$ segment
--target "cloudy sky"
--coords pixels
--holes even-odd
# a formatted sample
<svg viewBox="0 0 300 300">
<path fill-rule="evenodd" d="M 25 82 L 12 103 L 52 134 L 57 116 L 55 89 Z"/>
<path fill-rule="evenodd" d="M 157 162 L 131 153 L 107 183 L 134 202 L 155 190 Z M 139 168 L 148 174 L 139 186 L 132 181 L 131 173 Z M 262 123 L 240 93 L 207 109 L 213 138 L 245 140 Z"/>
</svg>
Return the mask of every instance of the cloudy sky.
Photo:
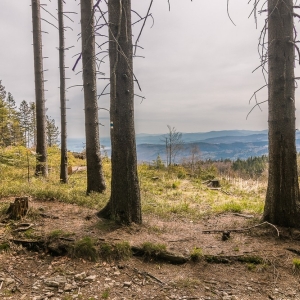
<svg viewBox="0 0 300 300">
<path fill-rule="evenodd" d="M 142 88 L 142 93 L 136 88 L 136 93 L 147 98 L 141 103 L 140 97 L 135 99 L 136 133 L 166 133 L 168 124 L 183 132 L 202 132 L 214 130 L 237 129 L 262 130 L 267 128 L 267 104 L 262 105 L 262 113 L 257 107 L 246 120 L 246 116 L 254 104 L 249 102 L 251 95 L 264 84 L 261 71 L 251 72 L 260 64 L 257 49 L 258 39 L 263 21 L 262 15 L 257 30 L 253 18 L 248 18 L 253 6 L 246 0 L 230 0 L 229 8 L 231 17 L 237 26 L 232 25 L 226 11 L 226 0 L 205 1 L 195 0 L 170 0 L 172 11 L 168 11 L 168 0 L 154 0 L 151 12 L 154 18 L 154 25 L 151 29 L 152 19 L 148 20 L 139 44 L 144 48 L 139 50 L 138 54 L 146 58 L 134 58 L 134 70 Z M 35 101 L 34 85 L 31 11 L 30 0 L 15 1 L 2 0 L 0 14 L 1 41 L 0 70 L 0 78 L 7 91 L 11 92 L 18 104 L 23 100 Z M 60 123 L 59 110 L 58 30 L 44 21 L 41 28 L 49 34 L 43 34 L 43 55 L 48 58 L 44 61 L 45 77 L 46 101 L 47 114 L 56 120 L 56 125 Z M 66 52 L 68 86 L 80 85 L 82 80 L 79 64 L 75 73 L 71 70 L 77 55 L 82 50 L 78 36 L 80 29 L 79 0 L 66 0 L 65 11 L 78 13 L 69 15 L 75 22 L 65 19 L 65 25 L 74 28 L 66 31 L 66 46 L 75 46 Z M 83 94 L 80 87 L 69 88 L 67 93 L 68 103 L 68 137 L 84 137 Z M 100 110 L 100 121 L 104 126 L 100 126 L 100 135 L 105 136 L 109 135 L 109 116 L 107 111 Z M 132 8 L 142 15 L 146 14 L 150 0 L 132 0 Z M 57 1 L 42 0 L 45 8 L 53 14 L 57 12 Z M 109 108 L 109 97 L 100 97 L 99 107 Z M 56 20 L 42 10 L 42 18 L 56 24 Z M 105 80 L 98 80 L 98 92 L 100 93 L 106 84 Z M 258 101 L 267 100 L 266 92 L 262 91 L 258 95 Z M 137 38 L 140 27 L 135 24 L 133 40 Z M 108 60 L 99 69 L 107 74 Z"/>
</svg>

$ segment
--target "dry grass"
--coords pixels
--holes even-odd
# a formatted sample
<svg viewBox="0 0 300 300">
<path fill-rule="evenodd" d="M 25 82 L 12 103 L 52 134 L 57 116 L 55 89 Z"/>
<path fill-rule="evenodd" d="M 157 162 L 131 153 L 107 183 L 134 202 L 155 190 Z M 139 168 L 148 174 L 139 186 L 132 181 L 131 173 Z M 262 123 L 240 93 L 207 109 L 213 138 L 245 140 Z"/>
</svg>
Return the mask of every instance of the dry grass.
<svg viewBox="0 0 300 300">
<path fill-rule="evenodd" d="M 141 192 L 143 214 L 153 214 L 165 218 L 169 218 L 175 215 L 179 217 L 200 218 L 204 215 L 223 212 L 238 212 L 261 213 L 263 209 L 266 186 L 265 182 L 227 178 L 223 178 L 221 191 L 210 190 L 200 178 L 188 177 L 183 167 L 174 167 L 170 169 L 157 169 L 143 163 L 138 168 Z M 47 179 L 34 177 L 35 160 L 30 156 L 29 165 L 27 159 L 27 149 L 17 148 L 1 149 L 3 164 L 0 160 L 0 197 L 29 196 L 42 200 L 50 200 L 57 199 L 62 202 L 75 204 L 97 209 L 102 208 L 109 199 L 110 191 L 110 162 L 107 158 L 103 160 L 103 167 L 107 184 L 107 191 L 101 195 L 96 193 L 86 196 L 86 172 L 72 174 L 69 178 L 69 184 L 60 184 L 59 177 L 60 152 L 58 148 L 50 148 L 49 153 L 49 164 L 51 171 Z M 86 161 L 75 158 L 69 153 L 69 161 L 71 165 L 84 165 Z M 28 170 L 30 174 L 28 183 L 27 174 Z"/>
</svg>

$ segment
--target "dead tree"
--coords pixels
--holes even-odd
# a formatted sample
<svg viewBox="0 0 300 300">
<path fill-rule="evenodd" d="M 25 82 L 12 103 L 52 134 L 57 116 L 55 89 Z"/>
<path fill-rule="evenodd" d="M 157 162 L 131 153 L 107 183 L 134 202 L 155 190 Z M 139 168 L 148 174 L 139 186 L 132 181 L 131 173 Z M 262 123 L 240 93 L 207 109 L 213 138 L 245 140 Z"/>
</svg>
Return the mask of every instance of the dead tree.
<svg viewBox="0 0 300 300">
<path fill-rule="evenodd" d="M 112 169 L 111 190 L 111 196 L 109 201 L 105 208 L 97 214 L 102 217 L 107 217 L 126 224 L 133 222 L 138 224 L 142 223 L 141 204 L 139 183 L 137 171 L 136 144 L 135 139 L 134 116 L 134 85 L 133 62 L 132 28 L 131 25 L 131 0 L 108 0 L 109 28 L 109 47 L 110 69 L 110 95 L 111 99 L 110 104 L 111 134 L 112 151 L 111 158 Z"/>
<path fill-rule="evenodd" d="M 175 163 L 176 157 L 179 151 L 183 150 L 183 146 L 182 133 L 178 132 L 177 131 L 175 127 L 171 127 L 170 125 L 167 125 L 169 132 L 165 136 L 166 155 L 167 157 L 167 165 L 170 166 Z"/>
<path fill-rule="evenodd" d="M 94 24 L 94 17 L 93 0 L 81 0 L 81 29 L 82 51 L 82 61 L 84 96 L 85 120 L 86 148 L 87 174 L 87 193 L 94 192 L 103 192 L 106 188 L 103 172 L 100 151 L 99 126 L 98 115 L 97 90 L 96 81 L 95 43 Z"/>
<path fill-rule="evenodd" d="M 263 3 L 260 12 L 267 12 L 267 16 L 264 27 L 261 32 L 259 45 L 261 62 L 260 66 L 265 77 L 266 84 L 251 96 L 256 98 L 256 93 L 265 87 L 268 87 L 268 100 L 255 104 L 257 106 L 264 102 L 268 102 L 269 155 L 269 164 L 268 185 L 263 216 L 263 220 L 279 226 L 294 227 L 300 227 L 299 215 L 300 209 L 299 188 L 297 166 L 297 156 L 295 136 L 295 77 L 294 73 L 295 55 L 295 47 L 299 51 L 296 39 L 297 32 L 294 26 L 294 17 L 300 17 L 294 11 L 293 0 L 269 0 Z M 253 11 L 255 19 L 258 5 L 260 1 L 255 0 Z M 268 8 L 263 9 L 266 3 Z M 267 36 L 268 42 L 265 42 Z M 265 76 L 266 72 L 268 77 Z"/>
<path fill-rule="evenodd" d="M 36 130 L 37 134 L 36 147 L 37 159 L 35 175 L 41 175 L 47 177 L 48 173 L 47 160 L 47 153 L 46 130 L 46 119 L 45 108 L 44 85 L 43 65 L 42 46 L 41 21 L 40 9 L 40 0 L 31 0 L 32 8 L 33 37 L 34 61 L 35 86 L 36 108 Z"/>
<path fill-rule="evenodd" d="M 291 227 L 300 227 L 299 215 L 300 211 L 298 174 L 297 171 L 297 155 L 295 137 L 295 78 L 294 73 L 295 51 L 293 0 L 268 0 L 268 89 L 269 117 L 268 121 L 269 125 L 269 170 L 268 185 L 263 220 L 277 225 Z"/>
<path fill-rule="evenodd" d="M 60 180 L 63 184 L 68 182 L 68 167 L 67 144 L 67 131 L 66 108 L 66 97 L 65 74 L 65 42 L 64 29 L 65 31 L 64 25 L 63 4 L 63 0 L 58 0 L 58 13 L 59 35 L 59 57 L 60 79 L 60 101 L 61 123 L 61 152 L 60 175 Z"/>
</svg>

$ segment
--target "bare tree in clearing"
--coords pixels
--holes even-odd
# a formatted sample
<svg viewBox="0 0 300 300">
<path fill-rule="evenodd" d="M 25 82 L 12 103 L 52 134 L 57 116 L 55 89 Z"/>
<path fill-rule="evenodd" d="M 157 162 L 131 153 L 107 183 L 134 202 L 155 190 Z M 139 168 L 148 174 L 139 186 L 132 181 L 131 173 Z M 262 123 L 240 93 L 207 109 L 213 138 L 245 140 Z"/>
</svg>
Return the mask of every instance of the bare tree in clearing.
<svg viewBox="0 0 300 300">
<path fill-rule="evenodd" d="M 167 125 L 169 132 L 165 135 L 164 139 L 165 139 L 166 152 L 167 160 L 167 166 L 170 166 L 175 163 L 178 152 L 182 150 L 183 146 L 182 133 L 178 132 L 175 127 L 171 127 L 170 125 Z"/>
</svg>

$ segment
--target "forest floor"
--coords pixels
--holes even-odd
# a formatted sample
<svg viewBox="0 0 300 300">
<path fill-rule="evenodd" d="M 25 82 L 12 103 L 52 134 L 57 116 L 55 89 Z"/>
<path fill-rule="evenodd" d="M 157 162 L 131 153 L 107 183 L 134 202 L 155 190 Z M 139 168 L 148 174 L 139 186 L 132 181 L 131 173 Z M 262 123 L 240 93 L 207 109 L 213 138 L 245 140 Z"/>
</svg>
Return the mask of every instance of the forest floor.
<svg viewBox="0 0 300 300">
<path fill-rule="evenodd" d="M 182 218 L 177 218 L 175 214 L 165 220 L 149 214 L 144 214 L 143 225 L 121 226 L 97 218 L 94 210 L 74 205 L 62 203 L 56 200 L 42 201 L 30 199 L 30 212 L 22 221 L 5 223 L 3 219 L 0 228 L 0 278 L 0 299 L 50 299 L 54 300 L 83 299 L 187 299 L 233 299 L 300 299 L 300 231 L 274 227 L 267 224 L 242 231 L 231 231 L 229 239 L 223 241 L 221 232 L 213 232 L 213 230 L 227 231 L 231 229 L 249 228 L 259 223 L 259 216 L 253 216 L 233 213 L 211 214 L 196 221 Z M 189 257 L 198 247 L 199 261 L 190 260 L 183 264 L 173 264 L 165 260 L 133 256 L 126 260 L 106 260 L 100 257 L 95 262 L 72 255 L 53 255 L 53 246 L 45 247 L 39 241 L 46 237 L 57 235 L 64 243 L 75 243 L 89 236 L 95 243 L 95 248 L 103 242 L 114 244 L 126 241 L 132 246 L 140 246 L 146 242 L 156 245 L 164 244 L 167 250 L 179 256 Z M 13 202 L 12 198 L 3 198 L 1 202 Z M 57 253 L 64 250 L 57 245 Z M 22 227 L 31 227 L 22 232 Z"/>
</svg>

